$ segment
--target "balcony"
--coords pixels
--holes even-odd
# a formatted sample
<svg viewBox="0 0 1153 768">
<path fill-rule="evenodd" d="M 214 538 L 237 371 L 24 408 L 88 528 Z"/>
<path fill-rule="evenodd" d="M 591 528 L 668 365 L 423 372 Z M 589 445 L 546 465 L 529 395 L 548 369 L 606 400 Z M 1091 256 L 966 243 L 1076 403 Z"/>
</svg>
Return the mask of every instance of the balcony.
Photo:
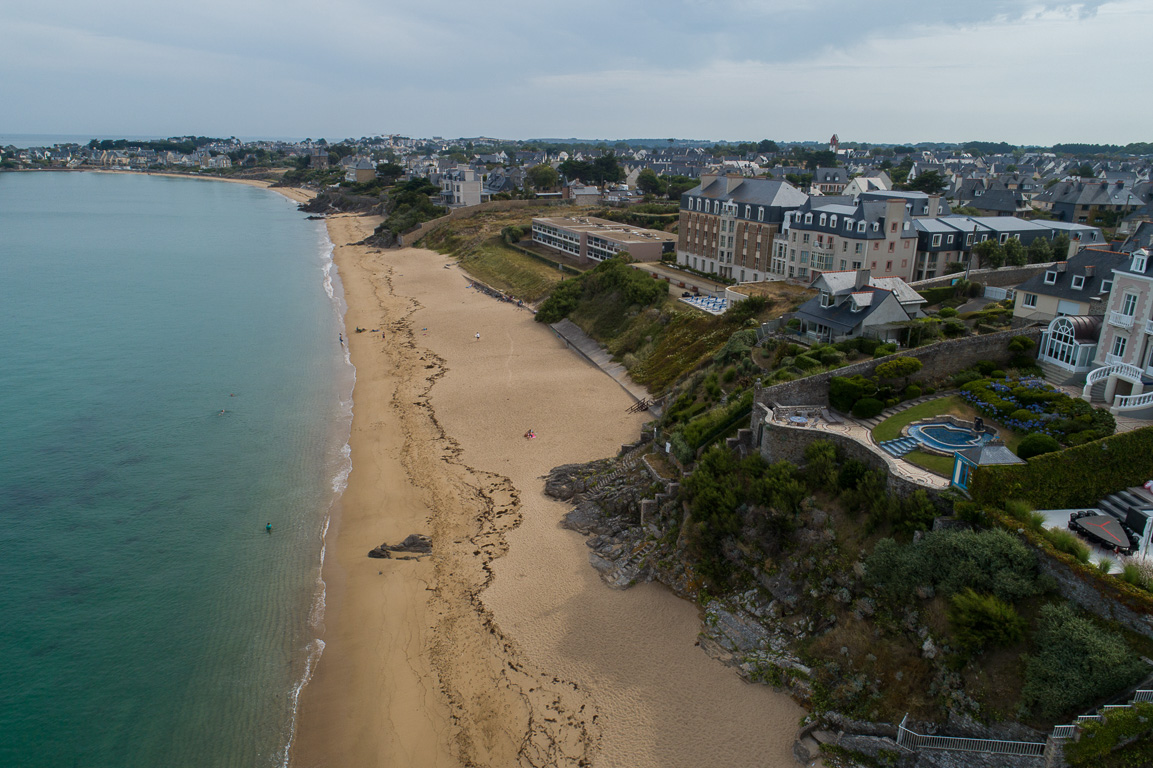
<svg viewBox="0 0 1153 768">
<path fill-rule="evenodd" d="M 1134 317 L 1130 315 L 1125 315 L 1120 312 L 1115 311 L 1111 311 L 1108 316 L 1108 324 L 1116 327 L 1126 329 L 1132 328 L 1134 321 Z"/>
<path fill-rule="evenodd" d="M 1153 320 L 1147 320 L 1145 324 L 1145 329 L 1144 331 L 1146 334 L 1153 335 Z"/>
<path fill-rule="evenodd" d="M 1125 364 L 1124 356 L 1120 355 L 1108 354 L 1106 357 L 1106 365 L 1109 366 L 1121 365 Z"/>
</svg>

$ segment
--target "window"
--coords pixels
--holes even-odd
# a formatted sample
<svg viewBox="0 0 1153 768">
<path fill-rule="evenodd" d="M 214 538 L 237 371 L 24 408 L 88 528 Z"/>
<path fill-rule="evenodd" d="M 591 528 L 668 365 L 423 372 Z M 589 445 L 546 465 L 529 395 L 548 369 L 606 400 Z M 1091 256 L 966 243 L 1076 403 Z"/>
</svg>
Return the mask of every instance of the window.
<svg viewBox="0 0 1153 768">
<path fill-rule="evenodd" d="M 1084 285 L 1084 276 L 1080 275 L 1072 277 L 1072 288 L 1076 290 L 1082 289 Z"/>
<path fill-rule="evenodd" d="M 904 221 L 902 226 L 902 230 L 907 232 L 910 228 L 910 224 L 908 221 Z"/>
<path fill-rule="evenodd" d="M 845 223 L 845 229 L 847 230 L 851 230 L 853 226 L 853 221 L 850 219 L 846 219 L 844 223 Z"/>
<path fill-rule="evenodd" d="M 821 226 L 825 226 L 827 221 L 827 217 L 825 213 L 821 213 L 819 219 L 819 225 Z"/>
<path fill-rule="evenodd" d="M 999 237 L 999 243 L 1004 245 L 1007 241 L 1009 237 L 1007 233 L 1002 233 Z"/>
<path fill-rule="evenodd" d="M 888 244 L 888 251 L 889 253 L 893 253 L 895 248 L 895 243 L 890 241 Z"/>
<path fill-rule="evenodd" d="M 940 247 L 942 240 L 942 234 L 934 234 L 932 237 L 932 247 Z"/>
<path fill-rule="evenodd" d="M 1052 285 L 1056 283 L 1057 273 L 1054 271 L 1046 271 L 1044 279 L 1044 283 L 1047 285 Z"/>
<path fill-rule="evenodd" d="M 831 294 L 825 290 L 820 293 L 820 306 L 824 308 L 829 307 L 833 305 L 833 298 Z"/>
<path fill-rule="evenodd" d="M 748 219 L 749 218 L 751 217 L 751 206 L 747 205 L 745 205 L 744 210 L 744 218 Z"/>
<path fill-rule="evenodd" d="M 804 221 L 805 224 L 811 224 L 813 220 L 813 217 L 811 212 L 805 214 Z"/>
<path fill-rule="evenodd" d="M 871 228 L 873 232 L 877 232 L 880 231 L 880 227 L 879 222 L 873 222 L 872 226 Z"/>
<path fill-rule="evenodd" d="M 763 221 L 764 219 L 764 208 L 763 206 L 758 208 L 758 221 Z"/>
<path fill-rule="evenodd" d="M 837 223 L 837 216 L 835 215 L 831 215 L 829 219 L 829 226 L 832 227 L 836 227 Z"/>
<path fill-rule="evenodd" d="M 843 239 L 842 244 L 842 252 L 847 252 L 848 241 Z"/>
<path fill-rule="evenodd" d="M 1026 307 L 1036 307 L 1037 303 L 1037 295 L 1035 294 L 1025 293 L 1023 300 L 1023 305 Z"/>
<path fill-rule="evenodd" d="M 1131 271 L 1142 274 L 1146 271 L 1147 253 L 1143 248 L 1134 253 L 1132 262 Z"/>
<path fill-rule="evenodd" d="M 839 270 L 844 271 L 847 269 L 847 265 L 846 260 L 840 260 Z"/>
<path fill-rule="evenodd" d="M 1114 338 L 1111 355 L 1119 358 L 1124 356 L 1127 345 L 1127 339 L 1123 336 L 1119 335 Z"/>
<path fill-rule="evenodd" d="M 905 239 L 907 240 L 904 240 L 904 249 L 907 250 L 911 247 L 910 246 L 911 241 L 909 239 Z"/>
<path fill-rule="evenodd" d="M 809 243 L 810 241 L 810 234 L 806 232 L 807 233 L 803 233 L 802 238 L 802 242 L 805 243 Z"/>
<path fill-rule="evenodd" d="M 862 221 L 858 222 L 857 231 L 860 233 L 864 233 L 866 230 L 866 222 Z"/>
<path fill-rule="evenodd" d="M 1126 316 L 1130 317 L 1134 316 L 1136 307 L 1137 297 L 1135 294 L 1126 293 L 1123 299 L 1121 313 Z"/>
<path fill-rule="evenodd" d="M 890 231 L 895 233 L 896 231 L 897 233 L 897 222 L 892 222 Z"/>
<path fill-rule="evenodd" d="M 863 249 L 863 244 L 859 242 L 855 243 L 854 253 L 858 254 L 862 253 Z"/>
<path fill-rule="evenodd" d="M 974 234 L 970 233 L 966 235 L 965 245 L 969 246 L 973 245 L 974 240 Z"/>
<path fill-rule="evenodd" d="M 1100 291 L 1102 294 L 1110 292 L 1112 285 L 1112 281 L 1106 280 L 1101 282 Z"/>
<path fill-rule="evenodd" d="M 892 270 L 892 266 L 893 262 L 891 261 L 887 261 L 885 267 L 885 272 L 890 274 Z"/>
</svg>

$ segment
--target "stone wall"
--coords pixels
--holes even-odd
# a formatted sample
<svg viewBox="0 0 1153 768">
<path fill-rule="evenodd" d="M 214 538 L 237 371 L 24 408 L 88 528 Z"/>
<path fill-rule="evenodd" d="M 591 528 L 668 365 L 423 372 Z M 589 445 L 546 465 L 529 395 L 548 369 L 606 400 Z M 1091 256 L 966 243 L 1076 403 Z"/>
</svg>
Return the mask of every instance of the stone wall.
<svg viewBox="0 0 1153 768">
<path fill-rule="evenodd" d="M 952 506 L 940 498 L 941 490 L 926 487 L 894 474 L 889 464 L 879 451 L 846 435 L 791 426 L 765 420 L 767 415 L 765 408 L 754 408 L 754 419 L 759 419 L 753 423 L 754 441 L 758 436 L 760 441 L 756 445 L 764 459 L 769 462 L 785 460 L 798 465 L 804 465 L 804 452 L 807 446 L 817 441 L 826 441 L 835 444 L 844 457 L 859 460 L 872 468 L 884 471 L 887 476 L 887 487 L 890 492 L 903 498 L 918 490 L 925 491 L 934 504 L 946 511 Z"/>
<path fill-rule="evenodd" d="M 925 347 L 902 351 L 896 354 L 920 359 L 924 367 L 913 378 L 920 381 L 944 378 L 981 360 L 1006 361 L 1011 356 L 1007 349 L 1009 341 L 1017 335 L 1026 336 L 1038 343 L 1042 328 L 1031 328 L 1017 331 L 1011 330 L 980 336 L 973 336 L 940 342 Z M 864 361 L 832 371 L 792 381 L 756 389 L 754 403 L 764 404 L 828 406 L 828 381 L 835 376 L 850 377 L 856 375 L 871 376 L 877 364 L 894 356 Z"/>
<path fill-rule="evenodd" d="M 997 269 L 983 269 L 971 270 L 969 274 L 970 281 L 997 287 L 1014 287 L 1024 281 L 1053 267 L 1056 262 L 1051 262 L 1015 267 L 1004 267 Z M 915 290 L 919 290 L 951 284 L 953 280 L 964 276 L 964 272 L 936 277 L 910 283 Z"/>
<path fill-rule="evenodd" d="M 1103 593 L 1096 588 L 1091 581 L 1080 576 L 1067 565 L 1043 553 L 1038 553 L 1041 571 L 1055 579 L 1061 595 L 1085 609 L 1105 619 L 1119 623 L 1133 631 L 1153 639 L 1153 616 L 1140 613 L 1127 607 L 1115 598 Z"/>
</svg>

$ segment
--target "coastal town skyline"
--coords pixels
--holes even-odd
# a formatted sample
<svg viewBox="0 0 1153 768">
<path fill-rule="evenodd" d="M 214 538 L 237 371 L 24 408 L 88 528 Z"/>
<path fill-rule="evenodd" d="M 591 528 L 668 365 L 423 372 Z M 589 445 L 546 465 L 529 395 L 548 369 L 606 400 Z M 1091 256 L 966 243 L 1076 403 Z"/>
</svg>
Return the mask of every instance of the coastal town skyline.
<svg viewBox="0 0 1153 768">
<path fill-rule="evenodd" d="M 1153 16 L 1151 0 L 1073 4 L 995 0 L 948 8 L 893 2 L 865 7 L 828 1 L 797 8 L 771 0 L 612 7 L 596 1 L 575 13 L 506 2 L 499 7 L 449 3 L 411 8 L 392 3 L 377 7 L 352 0 L 322 13 L 296 12 L 258 2 L 224 5 L 210 2 L 194 16 L 174 18 L 130 0 L 118 0 L 95 15 L 70 0 L 52 0 L 48 4 L 0 9 L 7 36 L 0 58 L 0 96 L 9 109 L 3 132 L 30 134 L 280 136 L 343 138 L 390 132 L 416 136 L 486 135 L 514 139 L 554 136 L 686 136 L 720 140 L 767 136 L 786 141 L 819 140 L 837 129 L 870 143 L 991 139 L 1038 146 L 1064 142 L 1139 142 L 1153 108 L 1132 98 L 1126 76 L 1104 76 L 1087 61 L 1105 50 L 1118 53 L 1135 72 L 1145 69 L 1153 56 L 1140 38 Z M 1101 106 L 1126 103 L 1125 119 L 1101 120 Z"/>
</svg>

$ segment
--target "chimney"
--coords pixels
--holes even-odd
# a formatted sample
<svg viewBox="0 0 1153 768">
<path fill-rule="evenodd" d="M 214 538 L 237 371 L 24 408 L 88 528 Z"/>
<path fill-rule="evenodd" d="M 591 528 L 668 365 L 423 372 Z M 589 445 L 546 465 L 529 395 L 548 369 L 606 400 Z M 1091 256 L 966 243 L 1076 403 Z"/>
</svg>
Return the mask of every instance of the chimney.
<svg viewBox="0 0 1153 768">
<path fill-rule="evenodd" d="M 941 195 L 929 195 L 928 202 L 929 211 L 928 213 L 929 217 L 935 218 L 939 216 L 941 208 L 940 204 L 941 202 Z"/>
<path fill-rule="evenodd" d="M 700 183 L 703 191 L 705 189 L 717 179 L 719 175 L 715 170 L 707 173 L 702 173 L 700 176 Z"/>
<path fill-rule="evenodd" d="M 744 177 L 736 174 L 729 174 L 725 177 L 726 181 L 726 194 L 730 193 L 744 182 Z"/>
<path fill-rule="evenodd" d="M 1095 265 L 1087 265 L 1084 267 L 1085 277 L 1090 278 L 1094 276 Z"/>
<path fill-rule="evenodd" d="M 854 290 L 860 290 L 868 286 L 870 281 L 871 273 L 871 269 L 857 269 L 854 284 Z"/>
</svg>

